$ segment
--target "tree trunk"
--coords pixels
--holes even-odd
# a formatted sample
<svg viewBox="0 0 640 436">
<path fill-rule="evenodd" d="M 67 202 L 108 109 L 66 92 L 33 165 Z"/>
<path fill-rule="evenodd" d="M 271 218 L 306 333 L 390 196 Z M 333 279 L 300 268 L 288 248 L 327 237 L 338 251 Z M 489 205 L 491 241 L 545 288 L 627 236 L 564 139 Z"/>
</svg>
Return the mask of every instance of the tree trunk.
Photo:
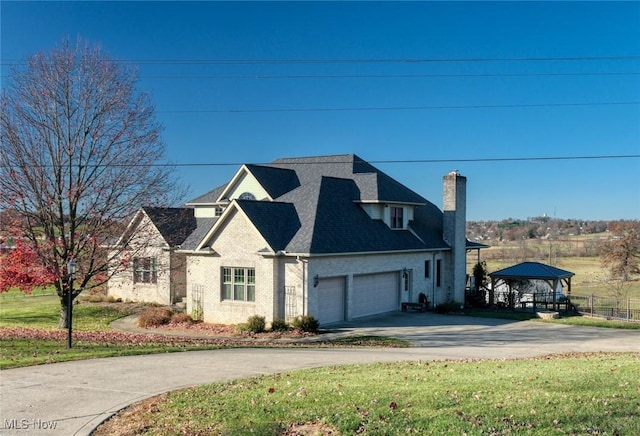
<svg viewBox="0 0 640 436">
<path fill-rule="evenodd" d="M 68 295 L 64 294 L 66 295 L 61 296 L 60 299 L 60 311 L 59 324 L 59 328 L 64 329 L 68 329 L 69 325 L 68 324 Z"/>
</svg>

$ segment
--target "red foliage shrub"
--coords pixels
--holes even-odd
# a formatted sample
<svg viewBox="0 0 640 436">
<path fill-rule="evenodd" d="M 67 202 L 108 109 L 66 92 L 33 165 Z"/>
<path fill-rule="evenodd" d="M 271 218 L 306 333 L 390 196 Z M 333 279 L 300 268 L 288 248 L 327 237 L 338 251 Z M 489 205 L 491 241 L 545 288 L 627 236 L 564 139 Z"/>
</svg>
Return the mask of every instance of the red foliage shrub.
<svg viewBox="0 0 640 436">
<path fill-rule="evenodd" d="M 34 287 L 42 286 L 46 286 L 52 283 L 56 280 L 56 275 L 51 271 L 42 265 L 41 259 L 39 259 L 37 253 L 26 243 L 21 240 L 17 240 L 15 248 L 4 254 L 0 253 L 0 292 L 7 291 L 13 287 L 18 288 L 23 292 L 30 294 Z"/>
</svg>

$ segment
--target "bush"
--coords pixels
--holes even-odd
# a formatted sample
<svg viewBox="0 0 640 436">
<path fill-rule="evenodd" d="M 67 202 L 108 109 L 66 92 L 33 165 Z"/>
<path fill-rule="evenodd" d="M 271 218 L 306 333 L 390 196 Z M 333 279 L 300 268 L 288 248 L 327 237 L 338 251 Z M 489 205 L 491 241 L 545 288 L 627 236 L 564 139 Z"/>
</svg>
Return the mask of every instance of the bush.
<svg viewBox="0 0 640 436">
<path fill-rule="evenodd" d="M 284 332 L 289 330 L 290 328 L 289 324 L 283 319 L 279 318 L 277 318 L 272 321 L 271 326 L 271 331 Z"/>
<path fill-rule="evenodd" d="M 266 328 L 266 324 L 265 317 L 257 315 L 252 315 L 254 316 L 249 317 L 245 326 L 247 331 L 254 333 L 260 333 L 264 332 Z"/>
<path fill-rule="evenodd" d="M 182 323 L 190 324 L 194 323 L 194 321 L 191 316 L 186 313 L 173 313 L 170 322 L 172 324 L 184 324 Z"/>
<path fill-rule="evenodd" d="M 93 293 L 87 296 L 82 296 L 77 300 L 93 303 L 102 303 L 100 302 L 111 303 L 122 302 L 122 298 L 117 298 L 111 295 L 107 295 L 100 293 Z"/>
<path fill-rule="evenodd" d="M 138 327 L 151 327 L 169 324 L 171 321 L 173 313 L 169 309 L 157 307 L 153 307 L 146 310 L 140 313 L 138 321 Z"/>
<path fill-rule="evenodd" d="M 294 329 L 299 330 L 303 332 L 316 333 L 319 328 L 319 322 L 312 316 L 306 315 L 296 317 L 293 321 L 292 325 Z"/>
<path fill-rule="evenodd" d="M 461 304 L 459 302 L 451 301 L 439 304 L 434 308 L 435 312 L 439 313 L 440 314 L 445 314 L 455 312 L 453 313 L 459 312 L 461 311 L 460 306 L 461 308 Z"/>
</svg>

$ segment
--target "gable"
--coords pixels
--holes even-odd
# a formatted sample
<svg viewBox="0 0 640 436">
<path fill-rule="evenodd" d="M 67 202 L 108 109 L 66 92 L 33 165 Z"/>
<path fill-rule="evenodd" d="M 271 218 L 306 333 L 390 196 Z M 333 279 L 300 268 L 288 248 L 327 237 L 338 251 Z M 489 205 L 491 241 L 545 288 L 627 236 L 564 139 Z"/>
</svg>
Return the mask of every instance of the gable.
<svg viewBox="0 0 640 436">
<path fill-rule="evenodd" d="M 129 248 L 137 249 L 141 247 L 160 247 L 169 248 L 169 245 L 163 236 L 155 225 L 150 217 L 141 208 L 132 221 L 121 239 L 118 243 Z"/>
<path fill-rule="evenodd" d="M 296 173 L 296 172 L 290 169 L 285 169 L 273 167 L 256 165 L 246 165 L 248 171 L 252 174 L 263 189 L 267 192 L 271 199 L 275 199 L 288 192 L 300 186 L 300 182 Z"/>
<path fill-rule="evenodd" d="M 239 208 L 232 207 L 216 225 L 214 231 L 207 240 L 206 246 L 211 247 L 212 251 L 221 257 L 228 260 L 244 258 L 255 255 L 269 250 L 268 244 L 260 235 L 251 222 Z"/>
<path fill-rule="evenodd" d="M 299 228 L 299 223 L 292 205 L 282 203 L 247 200 L 234 200 L 225 211 L 222 216 L 214 221 L 212 226 L 192 249 L 196 251 L 215 245 L 215 241 L 220 238 L 231 238 L 236 240 L 236 244 L 245 244 L 247 238 L 257 241 L 261 241 L 261 251 L 270 251 L 275 252 L 283 249 L 291 235 Z M 226 234 L 230 228 L 243 229 L 241 233 L 236 230 L 236 234 Z M 237 225 L 241 220 L 245 224 Z"/>
<path fill-rule="evenodd" d="M 193 209 L 187 208 L 173 208 L 151 207 L 144 207 L 143 210 L 169 246 L 173 247 L 181 245 L 196 228 L 196 221 Z"/>
<path fill-rule="evenodd" d="M 274 252 L 284 250 L 291 239 L 301 227 L 301 223 L 299 219 L 293 204 L 276 202 L 266 202 L 242 200 L 237 200 L 237 204 L 243 211 Z"/>
<path fill-rule="evenodd" d="M 232 180 L 221 194 L 218 200 L 220 202 L 230 202 L 230 201 L 238 198 L 260 200 L 271 200 L 271 198 L 266 190 L 262 186 L 256 177 L 252 173 L 248 171 L 247 166 L 243 165 L 241 169 L 236 174 Z M 247 198 L 246 196 L 251 196 L 251 198 Z"/>
</svg>

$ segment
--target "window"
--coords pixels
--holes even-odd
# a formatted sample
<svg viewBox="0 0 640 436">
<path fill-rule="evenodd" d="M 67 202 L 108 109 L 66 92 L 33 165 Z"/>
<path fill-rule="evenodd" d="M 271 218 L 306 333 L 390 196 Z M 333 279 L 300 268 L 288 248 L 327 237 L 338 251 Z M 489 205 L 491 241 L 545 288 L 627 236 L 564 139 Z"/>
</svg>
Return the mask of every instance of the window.
<svg viewBox="0 0 640 436">
<path fill-rule="evenodd" d="M 430 268 L 431 270 L 430 260 L 425 260 L 424 265 L 424 276 L 425 278 L 429 278 L 430 276 Z"/>
<path fill-rule="evenodd" d="M 136 257 L 133 259 L 134 279 L 134 283 L 157 283 L 157 261 L 155 257 Z"/>
<path fill-rule="evenodd" d="M 442 261 L 441 259 L 437 259 L 436 262 L 436 285 L 437 287 L 441 287 L 441 275 L 442 265 Z"/>
<path fill-rule="evenodd" d="M 222 300 L 243 301 L 255 301 L 255 270 L 252 268 L 240 268 L 222 267 L 222 292 L 221 294 Z"/>
<path fill-rule="evenodd" d="M 391 207 L 390 210 L 390 225 L 392 229 L 400 229 L 404 228 L 403 217 L 403 208 L 401 207 Z"/>
</svg>

